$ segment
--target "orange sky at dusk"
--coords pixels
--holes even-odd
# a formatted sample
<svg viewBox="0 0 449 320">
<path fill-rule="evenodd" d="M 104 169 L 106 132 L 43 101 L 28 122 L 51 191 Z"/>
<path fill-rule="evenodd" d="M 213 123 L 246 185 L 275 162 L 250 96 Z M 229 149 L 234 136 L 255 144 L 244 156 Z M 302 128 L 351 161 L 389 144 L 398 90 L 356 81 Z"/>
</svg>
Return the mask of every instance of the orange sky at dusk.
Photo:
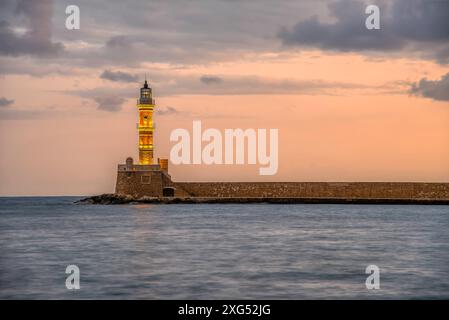
<svg viewBox="0 0 449 320">
<path fill-rule="evenodd" d="M 167 158 L 172 145 L 169 141 L 170 131 L 179 127 L 191 130 L 192 120 L 202 120 L 203 128 L 279 128 L 279 170 L 275 176 L 258 176 L 257 165 L 189 165 L 169 166 L 172 177 L 178 181 L 437 181 L 445 182 L 449 180 L 449 109 L 446 104 L 399 93 L 403 78 L 414 82 L 425 70 L 431 79 L 445 72 L 436 64 L 419 61 L 399 59 L 383 62 L 371 61 L 356 55 L 328 55 L 318 52 L 311 52 L 280 59 L 231 62 L 182 70 L 185 74 L 198 75 L 206 73 L 235 76 L 248 75 L 294 80 L 321 79 L 358 84 L 360 88 L 329 89 L 329 93 L 320 94 L 183 95 L 158 98 L 158 84 L 152 84 L 158 108 L 164 109 L 168 106 L 176 106 L 178 114 L 156 115 L 156 155 Z M 1 120 L 0 142 L 3 150 L 1 158 L 1 194 L 88 194 L 113 191 L 116 165 L 130 155 L 137 159 L 137 133 L 136 128 L 137 110 L 133 99 L 127 100 L 121 113 L 110 113 L 92 109 L 79 98 L 58 93 L 67 88 L 95 88 L 101 80 L 79 76 L 37 78 L 26 76 L 9 77 L 1 80 L 2 90 L 17 98 L 23 105 L 27 105 L 30 96 L 35 104 L 50 100 L 52 108 L 38 110 L 43 114 L 36 119 Z M 139 86 L 134 84 L 129 86 L 138 94 Z M 167 68 L 168 74 L 178 71 Z M 386 83 L 392 86 L 385 88 Z"/>
<path fill-rule="evenodd" d="M 279 170 L 275 176 L 259 176 L 258 165 L 168 165 L 173 181 L 396 181 L 449 182 L 449 101 L 412 94 L 410 87 L 424 78 L 438 80 L 449 74 L 449 65 L 416 55 L 332 51 L 321 48 L 306 48 L 282 50 L 264 48 L 254 51 L 249 50 L 226 52 L 218 59 L 190 62 L 145 60 L 138 65 L 110 64 L 94 66 L 53 64 L 50 58 L 40 68 L 62 68 L 61 72 L 52 71 L 34 74 L 23 72 L 3 73 L 0 77 L 0 96 L 14 101 L 13 105 L 0 108 L 0 195 L 89 195 L 114 191 L 117 163 L 123 163 L 127 156 L 138 158 L 136 122 L 137 118 L 136 100 L 146 73 L 156 101 L 156 126 L 155 149 L 156 157 L 168 157 L 172 144 L 169 140 L 170 132 L 178 127 L 192 130 L 192 120 L 201 120 L 203 128 L 267 128 L 279 128 Z M 137 75 L 135 81 L 115 82 L 100 76 L 106 70 Z M 120 100 L 120 111 L 102 110 L 100 96 L 105 92 Z M 3 58 L 31 69 L 34 65 L 34 57 L 12 57 Z M 76 50 L 83 50 L 82 41 L 66 42 Z M 216 77 L 218 81 L 205 84 L 200 81 L 203 76 Z"/>
</svg>

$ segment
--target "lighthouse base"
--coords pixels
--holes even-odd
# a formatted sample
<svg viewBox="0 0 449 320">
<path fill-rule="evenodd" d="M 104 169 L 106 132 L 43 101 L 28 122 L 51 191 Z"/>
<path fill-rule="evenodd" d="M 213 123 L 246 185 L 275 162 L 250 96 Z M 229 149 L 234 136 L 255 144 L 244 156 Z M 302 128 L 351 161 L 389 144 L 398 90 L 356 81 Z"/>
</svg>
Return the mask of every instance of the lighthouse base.
<svg viewBox="0 0 449 320">
<path fill-rule="evenodd" d="M 167 163 L 166 159 L 159 159 L 160 164 L 146 165 L 137 165 L 130 163 L 118 165 L 116 188 L 116 194 L 131 196 L 135 198 L 139 198 L 145 196 L 159 197 L 166 196 L 175 196 L 175 187 L 167 170 Z M 179 191 L 176 195 L 184 195 L 183 193 L 179 194 Z"/>
</svg>

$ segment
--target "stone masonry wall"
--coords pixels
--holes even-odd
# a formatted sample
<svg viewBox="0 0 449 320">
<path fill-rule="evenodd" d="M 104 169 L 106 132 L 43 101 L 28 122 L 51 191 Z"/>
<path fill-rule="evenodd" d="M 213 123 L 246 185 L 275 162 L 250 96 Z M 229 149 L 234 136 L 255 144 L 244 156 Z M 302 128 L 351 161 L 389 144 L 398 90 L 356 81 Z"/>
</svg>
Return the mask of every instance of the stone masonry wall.
<svg viewBox="0 0 449 320">
<path fill-rule="evenodd" d="M 350 198 L 385 199 L 449 199 L 449 183 L 389 183 L 377 182 L 373 183 L 369 182 L 342 183 L 336 182 L 272 182 L 268 183 L 246 182 L 206 183 L 186 183 L 180 182 L 174 184 L 177 188 L 181 189 L 179 195 L 186 193 L 191 196 L 202 197 L 290 197 L 313 198 L 317 197 L 322 198 Z"/>
<path fill-rule="evenodd" d="M 262 197 L 305 198 L 335 198 L 356 199 L 360 198 L 369 199 L 426 199 L 449 200 L 449 183 L 405 183 L 369 182 L 353 182 L 349 183 L 339 182 L 173 182 L 165 171 L 146 172 L 142 171 L 127 172 L 119 171 L 117 176 L 116 193 L 130 195 L 137 198 L 145 196 L 154 197 L 162 197 L 162 190 L 166 187 L 175 188 L 175 197 Z"/>
<path fill-rule="evenodd" d="M 160 171 L 150 171 L 126 172 L 120 171 L 117 173 L 116 194 L 130 195 L 134 197 L 139 198 L 146 195 L 151 196 L 162 196 L 163 182 L 163 176 Z"/>
</svg>

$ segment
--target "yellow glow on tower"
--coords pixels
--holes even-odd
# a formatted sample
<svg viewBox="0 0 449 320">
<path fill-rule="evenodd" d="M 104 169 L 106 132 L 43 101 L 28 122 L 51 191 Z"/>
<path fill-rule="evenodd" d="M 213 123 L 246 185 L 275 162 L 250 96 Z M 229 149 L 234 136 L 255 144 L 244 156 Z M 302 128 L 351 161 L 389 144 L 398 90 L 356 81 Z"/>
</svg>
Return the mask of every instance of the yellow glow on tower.
<svg viewBox="0 0 449 320">
<path fill-rule="evenodd" d="M 137 103 L 137 105 L 139 112 L 139 121 L 138 125 L 139 139 L 139 164 L 146 165 L 153 164 L 153 151 L 154 153 L 153 144 L 154 131 L 153 120 L 153 111 L 155 106 L 154 101 L 152 98 L 152 89 L 148 85 L 146 79 L 144 85 L 140 90 L 140 97 Z"/>
</svg>

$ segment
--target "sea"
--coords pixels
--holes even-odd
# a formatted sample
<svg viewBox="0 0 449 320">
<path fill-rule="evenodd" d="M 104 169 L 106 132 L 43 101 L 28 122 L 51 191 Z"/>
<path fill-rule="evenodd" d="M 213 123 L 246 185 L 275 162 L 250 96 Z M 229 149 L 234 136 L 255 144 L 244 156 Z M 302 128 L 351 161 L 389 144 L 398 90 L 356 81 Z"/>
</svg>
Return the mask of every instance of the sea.
<svg viewBox="0 0 449 320">
<path fill-rule="evenodd" d="M 449 299 L 449 205 L 353 205 L 307 204 L 177 204 L 96 205 L 74 204 L 79 197 L 1 197 L 0 202 L 0 299 Z M 66 267 L 75 265 L 79 271 L 79 289 L 68 289 L 74 282 L 74 273 Z"/>
</svg>

